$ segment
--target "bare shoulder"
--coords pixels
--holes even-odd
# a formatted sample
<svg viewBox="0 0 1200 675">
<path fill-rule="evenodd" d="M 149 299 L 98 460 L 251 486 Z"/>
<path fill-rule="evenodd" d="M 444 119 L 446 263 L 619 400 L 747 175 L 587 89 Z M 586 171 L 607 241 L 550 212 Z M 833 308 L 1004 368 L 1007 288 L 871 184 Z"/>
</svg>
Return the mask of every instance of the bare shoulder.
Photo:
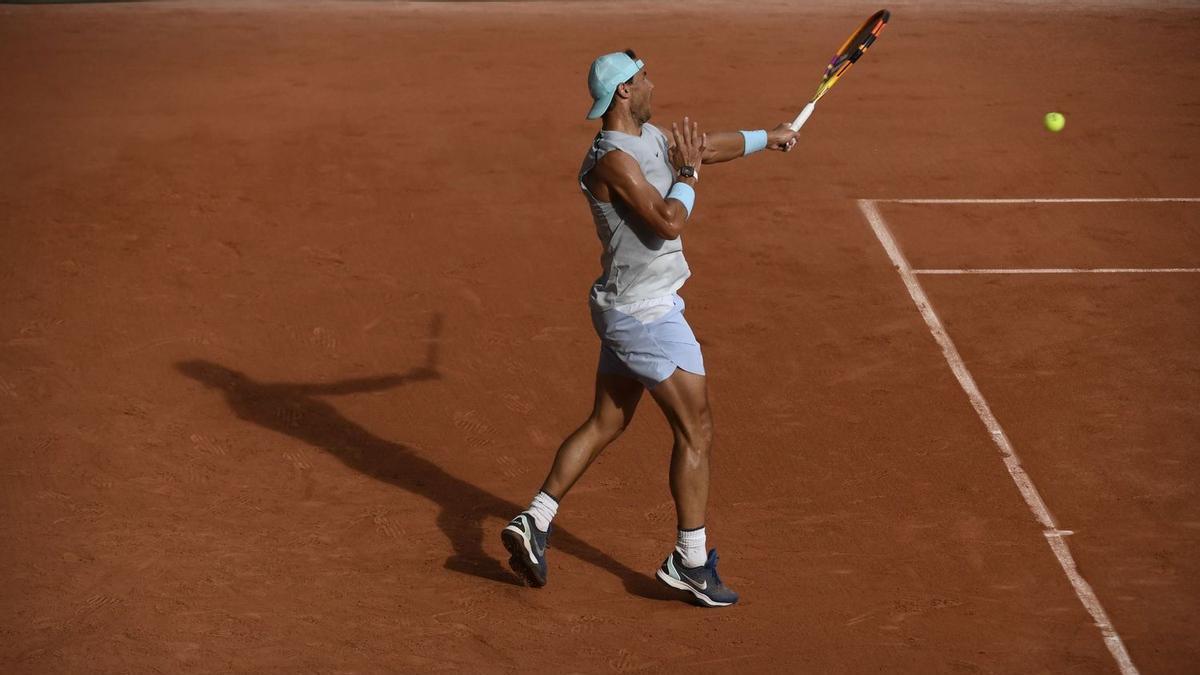
<svg viewBox="0 0 1200 675">
<path fill-rule="evenodd" d="M 619 182 L 638 179 L 642 176 L 641 168 L 634 157 L 621 150 L 612 150 L 599 159 L 593 171 L 598 178 L 606 182 Z"/>
<path fill-rule="evenodd" d="M 628 185 L 631 180 L 630 170 L 636 171 L 640 175 L 640 168 L 633 157 L 620 150 L 611 150 L 601 157 L 583 179 L 588 190 L 598 199 L 605 202 L 612 202 L 614 192 L 619 193 Z"/>
</svg>

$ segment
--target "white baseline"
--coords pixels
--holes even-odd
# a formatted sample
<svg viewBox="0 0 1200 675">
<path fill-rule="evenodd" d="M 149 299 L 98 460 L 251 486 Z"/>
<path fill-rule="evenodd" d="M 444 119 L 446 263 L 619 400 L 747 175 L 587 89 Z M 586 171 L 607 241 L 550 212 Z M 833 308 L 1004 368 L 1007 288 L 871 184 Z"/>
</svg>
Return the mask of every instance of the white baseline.
<svg viewBox="0 0 1200 675">
<path fill-rule="evenodd" d="M 920 275 L 955 275 L 978 274 L 1075 274 L 1079 273 L 1094 274 L 1116 274 L 1165 273 L 1200 273 L 1200 268 L 1007 268 L 966 268 L 964 269 L 912 269 L 912 273 Z"/>
<path fill-rule="evenodd" d="M 1130 198 L 954 198 L 950 199 L 934 198 L 884 199 L 862 200 L 876 202 L 911 204 L 1060 204 L 1095 203 L 1189 203 L 1200 202 L 1200 197 L 1132 197 Z"/>
<path fill-rule="evenodd" d="M 1059 528 L 1031 479 L 1024 470 L 1014 448 L 997 420 L 932 306 L 915 273 L 900 250 L 878 209 L 876 200 L 860 199 L 858 205 L 894 265 L 954 374 L 999 450 L 1008 472 L 1031 512 L 1043 528 L 1043 535 L 1067 577 L 1075 593 L 1101 632 L 1104 641 L 1123 675 L 1137 675 L 1138 671 L 1132 662 L 1121 638 L 1115 629 L 1092 587 L 1080 574 L 1065 539 L 1072 532 Z M 933 203 L 973 203 L 941 200 Z M 902 203 L 907 200 L 889 200 Z"/>
</svg>

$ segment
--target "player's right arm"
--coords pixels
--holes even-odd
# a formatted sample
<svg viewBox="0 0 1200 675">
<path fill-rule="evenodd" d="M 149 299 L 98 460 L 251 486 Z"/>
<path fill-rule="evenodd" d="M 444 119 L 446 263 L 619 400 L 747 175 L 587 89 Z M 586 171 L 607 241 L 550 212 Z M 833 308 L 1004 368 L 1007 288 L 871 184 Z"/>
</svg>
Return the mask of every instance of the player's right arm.
<svg viewBox="0 0 1200 675">
<path fill-rule="evenodd" d="M 589 188 L 596 198 L 612 203 L 615 199 L 628 206 L 649 228 L 658 238 L 674 240 L 681 234 L 688 215 L 686 208 L 681 201 L 669 198 L 665 199 L 658 192 L 645 178 L 636 160 L 627 153 L 615 150 L 606 153 L 589 173 Z M 685 182 L 694 187 L 696 179 L 680 178 L 680 182 Z"/>
<path fill-rule="evenodd" d="M 655 187 L 648 182 L 635 159 L 627 153 L 615 150 L 606 153 L 584 179 L 595 198 L 612 203 L 616 199 L 627 205 L 659 238 L 671 240 L 679 238 L 689 214 L 688 209 L 681 200 L 670 196 L 663 198 Z M 677 155 L 682 163 L 695 167 L 699 166 L 705 150 L 703 137 L 698 133 L 694 136 L 690 133 L 677 135 L 676 147 L 672 147 L 672 154 Z M 696 178 L 676 177 L 676 183 L 683 183 L 695 190 Z"/>
</svg>

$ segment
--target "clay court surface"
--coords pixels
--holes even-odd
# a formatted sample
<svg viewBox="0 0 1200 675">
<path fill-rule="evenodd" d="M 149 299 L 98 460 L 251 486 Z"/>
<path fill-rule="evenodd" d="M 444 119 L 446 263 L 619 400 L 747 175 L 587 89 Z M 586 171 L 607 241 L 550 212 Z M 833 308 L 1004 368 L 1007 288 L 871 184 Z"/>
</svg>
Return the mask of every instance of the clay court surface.
<svg viewBox="0 0 1200 675">
<path fill-rule="evenodd" d="M 563 504 L 552 541 L 550 584 L 539 592 L 516 584 L 497 533 L 536 491 L 558 443 L 588 412 L 597 347 L 585 303 L 600 249 L 573 175 L 597 127 L 585 120 L 587 64 L 600 52 L 635 47 L 655 81 L 655 123 L 691 115 L 709 130 L 768 127 L 791 118 L 807 99 L 830 52 L 875 5 L 701 3 L 170 3 L 0 7 L 0 640 L 0 668 L 9 673 L 507 671 L 1184 673 L 1200 664 L 1200 455 L 1200 203 L 1190 201 L 911 203 L 907 198 L 1200 198 L 1200 8 L 1115 3 L 985 8 L 979 3 L 899 3 L 880 42 L 820 104 L 797 149 L 706 168 L 685 244 L 694 275 L 682 292 L 706 356 L 717 431 L 709 533 L 740 606 L 712 612 L 686 605 L 651 576 L 673 541 L 675 522 L 666 479 L 670 432 L 651 401 Z M 915 278 L 1055 522 L 1040 523 L 910 292 Z M 1101 629 L 1053 547 L 1063 545 L 1111 624 Z M 914 273 L 902 276 L 867 215 L 884 222 Z M 1066 113 L 1067 129 L 1053 136 L 1039 122 L 1050 109 Z"/>
</svg>

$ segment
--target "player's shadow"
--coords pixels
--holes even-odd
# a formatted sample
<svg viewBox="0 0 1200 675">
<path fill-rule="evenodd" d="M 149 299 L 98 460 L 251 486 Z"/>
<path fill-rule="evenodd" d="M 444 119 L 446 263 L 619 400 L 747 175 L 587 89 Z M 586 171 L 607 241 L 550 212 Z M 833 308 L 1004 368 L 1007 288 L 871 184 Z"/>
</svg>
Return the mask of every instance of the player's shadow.
<svg viewBox="0 0 1200 675">
<path fill-rule="evenodd" d="M 195 359 L 175 363 L 177 369 L 188 377 L 222 393 L 238 418 L 292 437 L 334 455 L 350 467 L 434 502 L 440 508 L 436 523 L 453 546 L 454 554 L 446 562 L 446 568 L 505 583 L 520 583 L 509 569 L 483 550 L 484 521 L 490 518 L 498 526 L 490 534 L 498 536 L 499 526 L 524 508 L 451 474 L 410 447 L 379 437 L 342 415 L 322 397 L 377 391 L 441 378 L 435 362 L 398 374 L 320 383 L 259 382 L 241 372 L 210 361 Z M 635 571 L 566 530 L 556 527 L 551 539 L 552 548 L 607 570 L 622 580 L 628 592 L 648 598 L 674 597 L 646 574 Z"/>
</svg>

